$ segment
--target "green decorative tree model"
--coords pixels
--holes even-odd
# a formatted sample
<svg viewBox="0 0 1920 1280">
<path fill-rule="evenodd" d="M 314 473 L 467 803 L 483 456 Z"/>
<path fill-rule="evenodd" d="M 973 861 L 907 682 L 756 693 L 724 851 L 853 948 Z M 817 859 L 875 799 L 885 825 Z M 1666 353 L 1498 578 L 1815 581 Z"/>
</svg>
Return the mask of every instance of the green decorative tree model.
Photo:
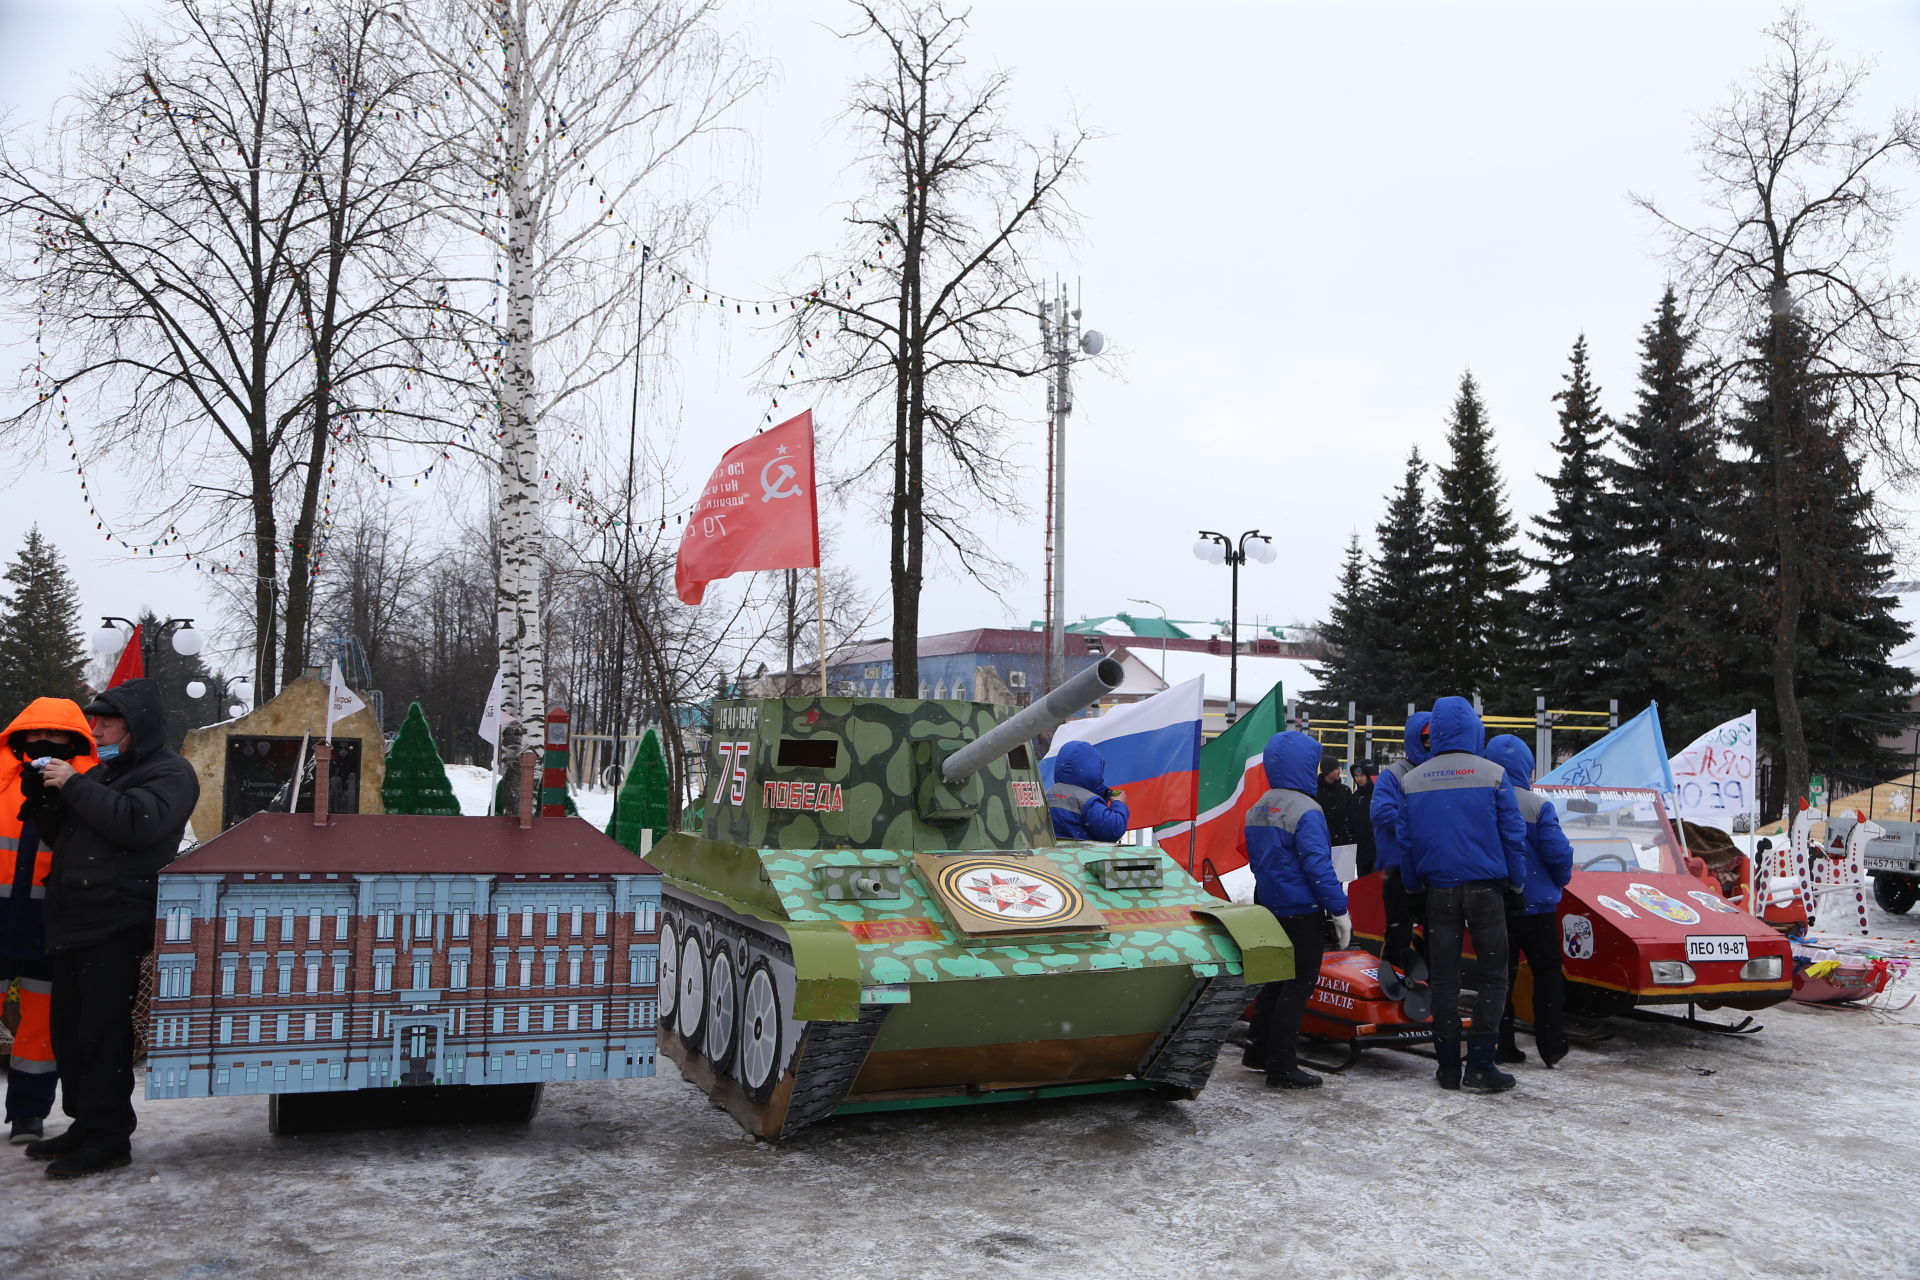
<svg viewBox="0 0 1920 1280">
<path fill-rule="evenodd" d="M 388 814 L 459 816 L 460 810 L 420 704 L 413 702 L 387 756 L 381 799 Z"/>
<path fill-rule="evenodd" d="M 648 729 L 642 740 L 617 796 L 606 834 L 631 851 L 640 852 L 642 830 L 651 831 L 651 841 L 656 843 L 666 835 L 669 809 L 669 777 L 660 743 L 654 730 Z"/>
</svg>

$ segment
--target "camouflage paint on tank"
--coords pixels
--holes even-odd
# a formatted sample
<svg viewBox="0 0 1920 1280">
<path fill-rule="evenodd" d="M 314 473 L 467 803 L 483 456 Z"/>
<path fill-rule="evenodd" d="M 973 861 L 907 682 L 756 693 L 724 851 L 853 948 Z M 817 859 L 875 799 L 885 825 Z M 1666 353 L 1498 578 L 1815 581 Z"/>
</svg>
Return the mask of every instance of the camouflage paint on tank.
<svg viewBox="0 0 1920 1280">
<path fill-rule="evenodd" d="M 943 757 L 1007 719 L 1014 709 L 972 702 L 898 699 L 791 698 L 722 702 L 715 707 L 703 832 L 711 840 L 757 848 L 804 849 L 886 849 L 922 851 L 1031 849 L 1052 845 L 1051 825 L 1034 761 L 1001 756 L 959 784 L 946 784 L 938 774 Z"/>
</svg>

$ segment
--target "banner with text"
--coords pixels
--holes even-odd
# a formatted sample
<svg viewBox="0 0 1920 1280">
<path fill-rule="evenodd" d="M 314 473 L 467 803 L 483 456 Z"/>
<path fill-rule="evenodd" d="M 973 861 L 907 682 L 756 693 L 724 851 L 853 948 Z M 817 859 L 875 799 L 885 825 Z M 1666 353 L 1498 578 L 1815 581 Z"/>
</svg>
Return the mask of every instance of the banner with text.
<svg viewBox="0 0 1920 1280">
<path fill-rule="evenodd" d="M 729 449 L 710 477 L 686 523 L 676 562 L 675 591 L 684 604 L 699 605 L 708 584 L 742 571 L 815 567 L 819 562 L 817 503 L 814 486 L 814 439 L 809 410 Z"/>
<path fill-rule="evenodd" d="M 1754 812 L 1755 796 L 1757 716 L 1752 712 L 1724 723 L 1697 738 L 1671 761 L 1678 818 L 1734 833 L 1736 818 L 1746 818 Z"/>
</svg>

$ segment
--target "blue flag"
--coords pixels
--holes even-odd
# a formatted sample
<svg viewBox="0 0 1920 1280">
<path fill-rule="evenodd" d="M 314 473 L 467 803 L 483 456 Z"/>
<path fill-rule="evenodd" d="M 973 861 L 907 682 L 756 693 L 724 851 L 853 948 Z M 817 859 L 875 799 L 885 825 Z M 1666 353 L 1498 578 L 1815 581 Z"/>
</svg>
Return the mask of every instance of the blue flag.
<svg viewBox="0 0 1920 1280">
<path fill-rule="evenodd" d="M 1656 703 L 1537 780 L 1544 784 L 1644 789 L 1670 795 L 1675 788 L 1668 751 L 1665 746 Z"/>
</svg>

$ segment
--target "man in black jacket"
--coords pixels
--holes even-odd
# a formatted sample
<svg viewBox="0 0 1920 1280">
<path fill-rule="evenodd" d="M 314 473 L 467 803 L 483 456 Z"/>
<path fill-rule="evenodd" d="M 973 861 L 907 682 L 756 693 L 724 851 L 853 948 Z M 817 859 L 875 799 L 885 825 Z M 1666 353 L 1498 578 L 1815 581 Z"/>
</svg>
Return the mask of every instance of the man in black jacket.
<svg viewBox="0 0 1920 1280">
<path fill-rule="evenodd" d="M 48 1177 L 75 1178 L 127 1165 L 136 1118 L 132 1103 L 134 1032 L 132 1017 L 143 957 L 153 946 L 158 871 L 177 856 L 182 835 L 199 795 L 198 779 L 191 765 L 165 745 L 164 718 L 156 684 L 137 678 L 102 693 L 84 709 L 92 727 L 101 763 L 82 774 L 58 759 L 43 767 L 43 781 L 61 793 L 45 902 L 45 945 L 52 971 L 51 1027 L 54 1051 L 61 1064 L 63 1107 L 73 1123 L 62 1134 L 26 1146 L 27 1157 L 50 1160 Z"/>
<path fill-rule="evenodd" d="M 1356 845 L 1356 874 L 1363 877 L 1374 870 L 1377 855 L 1374 831 L 1370 816 L 1375 784 L 1379 771 L 1378 766 L 1370 759 L 1355 763 L 1351 770 L 1355 786 L 1351 807 L 1353 816 L 1351 826 Z"/>
</svg>

